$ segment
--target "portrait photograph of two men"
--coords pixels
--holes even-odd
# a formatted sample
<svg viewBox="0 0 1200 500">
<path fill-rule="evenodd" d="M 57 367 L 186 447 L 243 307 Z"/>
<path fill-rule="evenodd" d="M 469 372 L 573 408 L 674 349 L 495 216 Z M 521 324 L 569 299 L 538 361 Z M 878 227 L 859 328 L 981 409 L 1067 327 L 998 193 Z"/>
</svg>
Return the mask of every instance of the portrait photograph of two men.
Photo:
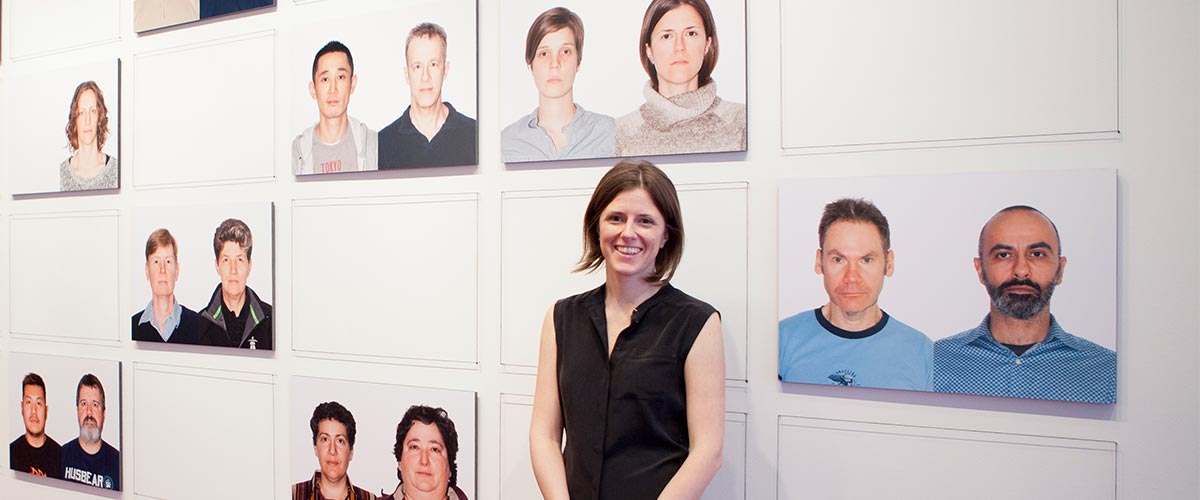
<svg viewBox="0 0 1200 500">
<path fill-rule="evenodd" d="M 781 183 L 779 209 L 779 378 L 783 382 L 1111 404 L 1116 402 L 1116 176 L 1112 170 L 1065 171 L 797 180 Z M 1060 186 L 1071 186 L 1079 197 L 1061 197 Z"/>
</svg>

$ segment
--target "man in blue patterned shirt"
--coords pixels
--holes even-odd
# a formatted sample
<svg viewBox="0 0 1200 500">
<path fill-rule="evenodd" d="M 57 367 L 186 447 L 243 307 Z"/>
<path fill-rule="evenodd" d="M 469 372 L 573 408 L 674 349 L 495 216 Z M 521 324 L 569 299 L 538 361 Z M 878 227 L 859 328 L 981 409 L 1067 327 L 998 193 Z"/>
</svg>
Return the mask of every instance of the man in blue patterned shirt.
<svg viewBox="0 0 1200 500">
<path fill-rule="evenodd" d="M 1061 283 L 1066 260 L 1061 254 L 1061 243 L 1057 228 L 1047 216 L 1035 208 L 1021 205 L 1007 207 L 993 216 L 981 230 L 975 268 L 991 299 L 991 310 L 978 327 L 934 343 L 934 390 L 945 392 L 1114 404 L 1116 397 L 1116 352 L 1063 331 L 1049 310 L 1049 302 L 1055 287 Z"/>
</svg>

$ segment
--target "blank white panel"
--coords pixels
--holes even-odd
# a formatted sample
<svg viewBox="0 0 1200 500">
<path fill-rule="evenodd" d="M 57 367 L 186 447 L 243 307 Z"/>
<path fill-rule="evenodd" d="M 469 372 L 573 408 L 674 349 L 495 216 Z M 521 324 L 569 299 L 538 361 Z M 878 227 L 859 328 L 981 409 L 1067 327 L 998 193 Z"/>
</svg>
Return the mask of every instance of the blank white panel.
<svg viewBox="0 0 1200 500">
<path fill-rule="evenodd" d="M 707 500 L 744 500 L 746 496 L 746 464 L 747 430 L 746 415 L 741 413 L 726 413 L 724 443 L 722 451 L 722 465 L 708 486 L 701 498 Z"/>
<path fill-rule="evenodd" d="M 884 144 L 967 139 L 1023 137 L 1117 131 L 1117 0 L 1090 0 L 979 2 L 862 0 L 850 2 L 803 0 L 782 2 L 782 144 L 784 148 Z"/>
<path fill-rule="evenodd" d="M 779 426 L 778 499 L 896 498 L 901 499 L 1056 499 L 1071 498 L 1099 500 L 1115 498 L 1116 444 L 1112 442 L 827 420 L 789 417 L 781 417 Z"/>
<path fill-rule="evenodd" d="M 519 500 L 541 498 L 541 494 L 536 482 L 531 463 L 529 441 L 529 432 L 532 413 L 533 398 L 528 396 L 517 396 L 502 394 L 500 416 L 500 500 Z"/>
<path fill-rule="evenodd" d="M 500 496 L 501 500 L 531 499 L 541 497 L 532 469 L 528 436 L 532 412 L 533 397 L 525 396 L 502 395 L 500 419 Z M 746 415 L 741 413 L 727 413 L 722 458 L 723 464 L 701 498 L 711 500 L 741 500 L 745 498 L 746 458 Z"/>
<path fill-rule="evenodd" d="M 136 494 L 157 498 L 196 499 L 228 497 L 232 491 L 240 498 L 273 498 L 274 474 L 274 432 L 273 376 L 265 375 L 134 363 L 134 436 L 136 453 L 132 454 Z M 212 481 L 197 480 L 197 471 L 218 472 L 220 479 Z"/>
<path fill-rule="evenodd" d="M 683 259 L 672 281 L 675 286 L 691 295 L 709 303 L 721 313 L 726 367 L 726 378 L 732 380 L 747 380 L 748 298 L 747 294 L 748 272 L 748 215 L 747 186 L 743 183 L 724 185 L 702 185 L 681 187 L 679 193 L 685 228 L 685 249 Z"/>
<path fill-rule="evenodd" d="M 292 279 L 293 299 L 293 346 L 294 350 L 445 362 L 475 363 L 477 359 L 477 320 L 478 200 L 475 194 L 464 195 L 367 199 L 297 200 L 293 206 Z"/>
<path fill-rule="evenodd" d="M 591 274 L 570 273 L 582 252 L 581 229 L 584 211 L 592 190 L 570 190 L 518 192 L 504 193 L 502 203 L 502 332 L 501 361 L 507 366 L 536 367 L 541 327 L 545 312 L 558 299 L 594 288 L 604 281 L 603 269 Z M 747 309 L 747 189 L 744 183 L 682 186 L 678 187 L 685 228 L 685 253 L 672 283 L 685 292 L 711 304 L 721 312 L 725 339 L 726 377 L 733 380 L 746 380 Z"/>
<path fill-rule="evenodd" d="M 502 316 L 501 363 L 512 366 L 536 367 L 541 328 L 545 313 L 558 299 L 594 288 L 604 282 L 604 272 L 587 273 L 570 273 L 581 255 L 582 243 L 580 230 L 584 212 L 591 190 L 573 190 L 502 193 L 502 251 L 501 304 Z"/>
<path fill-rule="evenodd" d="M 13 335 L 92 341 L 116 341 L 118 337 L 118 262 L 118 215 L 114 210 L 82 214 L 13 215 L 10 220 L 9 298 L 10 328 Z"/>
<path fill-rule="evenodd" d="M 4 26 L 11 29 L 11 55 L 16 58 L 88 44 L 119 39 L 119 0 L 11 0 L 11 20 Z"/>
<path fill-rule="evenodd" d="M 269 32 L 198 45 L 139 54 L 135 55 L 134 94 L 134 184 L 139 187 L 268 179 L 274 176 L 275 35 Z"/>
</svg>

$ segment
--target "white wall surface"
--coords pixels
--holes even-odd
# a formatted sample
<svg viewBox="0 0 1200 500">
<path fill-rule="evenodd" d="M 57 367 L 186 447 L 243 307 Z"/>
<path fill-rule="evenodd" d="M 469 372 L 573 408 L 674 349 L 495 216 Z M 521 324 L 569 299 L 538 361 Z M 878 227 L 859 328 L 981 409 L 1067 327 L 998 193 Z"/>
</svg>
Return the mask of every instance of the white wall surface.
<svg viewBox="0 0 1200 500">
<path fill-rule="evenodd" d="M 1117 0 L 1061 0 L 1050 4 L 1034 0 L 1018 0 L 988 4 L 934 0 L 907 2 L 868 0 L 856 2 L 782 2 L 780 22 L 783 46 L 796 48 L 782 53 L 783 147 L 808 148 L 824 146 L 909 145 L 916 142 L 1096 134 L 1118 131 L 1118 19 Z"/>
<path fill-rule="evenodd" d="M 9 302 L 11 315 L 10 331 L 12 335 L 56 341 L 104 342 L 115 346 L 121 335 L 112 329 L 119 315 L 112 309 L 116 306 L 120 287 L 118 275 L 118 215 L 114 209 L 84 213 L 67 213 L 15 214 L 10 216 L 10 233 L 9 290 L 14 300 Z"/>
<path fill-rule="evenodd" d="M 275 436 L 274 375 L 144 363 L 135 363 L 133 369 L 133 390 L 126 392 L 125 408 L 133 407 L 133 419 L 129 424 L 136 432 L 132 448 L 145 451 L 123 457 L 124 489 L 134 497 L 185 499 L 213 498 L 226 495 L 248 498 L 270 498 L 275 485 L 273 474 L 277 462 Z M 207 471 L 220 477 L 219 481 L 198 480 L 197 471 Z"/>
<path fill-rule="evenodd" d="M 1040 436 L 1017 435 L 791 417 L 780 417 L 778 469 L 790 472 L 779 475 L 778 484 L 780 498 L 892 498 L 897 491 L 910 493 L 922 492 L 920 498 L 937 499 L 973 498 L 986 499 L 1025 498 L 1074 498 L 1098 500 L 1115 498 L 1116 443 L 1079 439 L 1063 439 Z M 1004 477 L 997 477 L 997 469 L 990 464 L 1003 464 Z M 864 480 L 863 471 L 871 471 L 870 480 Z"/>
<path fill-rule="evenodd" d="M 679 186 L 741 186 L 744 202 L 727 203 L 726 192 L 685 213 L 692 241 L 717 241 L 725 227 L 729 246 L 744 249 L 744 284 L 732 268 L 693 269 L 690 258 L 708 262 L 714 247 L 688 247 L 679 287 L 715 303 L 736 298 L 744 285 L 744 305 L 722 306 L 730 355 L 744 356 L 744 378 L 727 374 L 729 414 L 727 445 L 737 447 L 737 426 L 745 428 L 745 453 L 729 455 L 714 487 L 756 499 L 851 496 L 861 485 L 791 464 L 816 464 L 823 446 L 847 445 L 873 455 L 859 477 L 888 477 L 882 464 L 911 461 L 914 448 L 926 456 L 952 453 L 995 471 L 998 482 L 1030 474 L 1019 464 L 1032 443 L 1053 442 L 1037 459 L 1076 464 L 1074 478 L 1113 489 L 1115 499 L 1200 497 L 1200 410 L 1199 330 L 1200 186 L 1200 8 L 1193 2 L 1066 2 L 1048 11 L 1030 1 L 989 4 L 926 1 L 888 4 L 803 1 L 753 2 L 747 8 L 749 152 L 657 159 Z M 552 286 L 587 286 L 562 270 L 577 258 L 578 222 L 553 216 L 509 224 L 514 193 L 590 189 L 610 164 L 600 160 L 506 169 L 500 160 L 501 52 L 507 33 L 528 29 L 501 26 L 502 2 L 478 3 L 480 166 L 293 179 L 287 161 L 292 129 L 290 76 L 305 57 L 293 57 L 277 35 L 312 26 L 326 16 L 363 16 L 398 8 L 386 0 L 280 1 L 276 8 L 139 36 L 132 32 L 132 0 L 75 3 L 108 7 L 80 15 L 65 2 L 3 1 L 0 28 L 0 111 L 8 111 L 12 77 L 107 58 L 123 59 L 122 187 L 117 194 L 13 197 L 7 175 L 0 175 L 0 281 L 0 360 L 20 352 L 121 360 L 131 387 L 124 398 L 124 499 L 189 496 L 161 465 L 167 434 L 193 453 L 188 471 L 207 478 L 236 459 L 245 462 L 253 498 L 288 498 L 288 397 L 295 375 L 477 392 L 476 500 L 527 499 L 530 476 L 519 447 L 527 427 L 520 405 L 534 392 L 526 321 L 551 305 L 545 298 L 514 306 Z M 1084 169 L 1116 169 L 1118 404 L 1109 406 L 797 385 L 777 382 L 778 190 L 780 179 Z M 126 316 L 140 282 L 129 268 L 131 217 L 138 206 L 275 202 L 277 350 L 268 354 L 128 342 Z M 364 355 L 352 337 L 304 330 L 335 319 L 304 304 L 298 294 L 316 290 L 351 298 L 403 298 L 388 275 L 362 274 L 353 287 L 321 288 L 384 258 L 372 255 L 381 236 L 351 234 L 320 243 L 316 200 L 343 200 L 360 219 L 350 226 L 436 249 L 427 268 L 449 272 L 446 280 L 412 286 L 438 297 L 450 283 L 471 300 L 390 303 L 389 310 L 426 306 L 422 317 L 393 319 L 400 325 L 423 325 L 418 359 Z M 895 482 L 891 498 L 983 497 L 980 477 L 948 474 L 934 481 Z M 77 498 L 87 492 L 31 479 L 0 467 L 0 490 L 5 498 Z M 437 200 L 421 209 L 384 204 L 384 208 L 444 221 L 449 227 L 391 219 L 365 205 L 375 200 Z M 546 267 L 510 291 L 511 252 L 543 253 Z M 82 310 L 95 313 L 88 339 L 60 335 Z M 794 61 L 835 61 L 848 65 L 845 71 L 810 71 L 798 82 Z M 785 422 L 842 422 L 854 431 L 797 432 Z M 0 119 L 0 150 L 24 140 L 22 127 Z M 896 84 L 847 100 L 871 73 Z M 51 243 L 75 244 L 76 251 L 36 251 L 59 225 L 72 231 L 51 237 Z M 66 271 L 82 277 L 60 286 L 37 279 Z M 956 85 L 919 84 L 938 68 Z M 0 429 L 19 417 L 15 407 L 4 406 Z M 172 428 L 146 422 L 154 415 L 174 419 Z M 1060 443 L 1088 444 L 1057 457 Z M 827 139 L 861 132 L 870 135 L 850 142 Z M 1060 195 L 1088 204 L 1067 184 Z M 531 235 L 527 242 L 506 240 L 519 229 Z M 811 491 L 787 486 L 805 476 Z M 744 352 L 731 349 L 742 327 Z M 828 110 L 822 98 L 852 107 Z M 448 349 L 453 361 L 437 360 L 438 349 Z M 997 94 L 1019 84 L 1021 94 Z M 224 445 L 199 447 L 200 439 Z"/>
</svg>

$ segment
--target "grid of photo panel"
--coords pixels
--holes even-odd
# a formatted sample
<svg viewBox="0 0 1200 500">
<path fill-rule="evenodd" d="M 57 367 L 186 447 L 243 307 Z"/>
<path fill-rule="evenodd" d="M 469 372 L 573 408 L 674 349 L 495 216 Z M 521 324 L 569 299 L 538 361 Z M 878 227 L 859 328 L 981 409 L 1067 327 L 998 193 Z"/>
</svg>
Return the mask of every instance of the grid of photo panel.
<svg viewBox="0 0 1200 500">
<path fill-rule="evenodd" d="M 475 480 L 476 430 L 476 394 L 471 392 L 295 376 L 291 381 L 288 444 L 290 450 L 289 475 L 291 499 L 307 499 L 324 482 L 337 483 L 346 477 L 354 490 L 354 498 L 363 498 L 357 490 L 379 496 L 392 494 L 394 498 L 454 498 L 466 500 L 477 495 Z"/>
<path fill-rule="evenodd" d="M 1116 174 L 1108 169 L 930 176 L 810 179 L 781 182 L 779 212 L 779 377 L 783 382 L 941 392 L 1110 404 L 1116 402 Z M 1091 203 L 1081 204 L 1061 196 L 1061 185 L 1071 185 Z"/>
<path fill-rule="evenodd" d="M 745 151 L 747 134 L 745 0 L 715 0 L 673 7 L 667 3 L 624 0 L 613 2 L 553 2 L 542 0 L 503 0 L 501 12 L 500 69 L 502 100 L 500 109 L 502 160 L 507 163 L 537 162 L 555 160 Z"/>
<path fill-rule="evenodd" d="M 7 165 L 22 165 L 7 170 L 13 195 L 35 194 L 76 191 L 115 190 L 120 187 L 120 60 L 114 59 L 16 76 L 9 83 L 6 120 L 9 130 L 26 130 L 33 133 L 24 134 L 21 141 L 14 141 L 5 153 Z"/>
<path fill-rule="evenodd" d="M 474 2 L 467 0 L 408 3 L 403 8 L 376 14 L 335 18 L 297 28 L 287 43 L 292 57 L 288 100 L 292 118 L 287 130 L 294 135 L 288 150 L 292 172 L 297 175 L 477 165 L 477 31 L 474 10 Z"/>
<path fill-rule="evenodd" d="M 145 207 L 136 211 L 130 243 L 131 282 L 144 284 L 134 289 L 129 334 L 134 341 L 197 345 L 270 351 L 274 349 L 274 254 L 273 205 L 268 203 L 218 205 Z"/>
<path fill-rule="evenodd" d="M 12 392 L 10 400 L 20 402 L 20 418 L 10 418 L 8 435 L 16 437 L 9 445 L 9 463 L 11 469 L 23 474 L 61 480 L 106 490 L 121 491 L 122 409 L 121 362 L 104 360 L 21 353 L 10 353 L 6 381 Z"/>
<path fill-rule="evenodd" d="M 123 40 L 90 40 L 67 49 L 132 54 L 164 74 L 169 59 L 205 58 L 212 46 L 237 54 L 244 45 L 273 58 L 276 86 L 257 82 L 279 96 L 251 113 L 276 128 L 261 127 L 257 153 L 274 147 L 276 165 L 256 154 L 247 177 L 209 178 L 164 163 L 175 148 L 147 146 L 141 172 L 169 172 L 121 191 L 122 139 L 132 153 L 133 131 L 121 136 L 122 103 L 137 69 L 115 57 L 57 68 L 59 62 L 80 60 L 61 47 L 25 53 L 17 64 L 50 54 L 50 62 L 5 74 L 4 126 L 21 134 L 3 153 L 11 198 L 35 210 L 68 205 L 79 190 L 98 210 L 121 240 L 119 293 L 120 338 L 67 338 L 78 347 L 134 342 L 133 352 L 166 355 L 142 368 L 146 373 L 201 371 L 231 387 L 254 381 L 258 422 L 288 420 L 285 445 L 264 426 L 261 438 L 286 451 L 286 463 L 261 463 L 278 498 L 319 498 L 324 484 L 345 482 L 350 497 L 466 499 L 491 494 L 479 476 L 479 392 L 308 376 L 289 376 L 286 394 L 273 393 L 277 375 L 318 365 L 321 375 L 346 366 L 476 371 L 496 355 L 505 374 L 536 375 L 537 350 L 511 354 L 513 333 L 496 342 L 510 353 L 492 353 L 479 341 L 493 312 L 523 301 L 494 308 L 477 289 L 459 323 L 430 354 L 404 343 L 426 332 L 325 332 L 350 323 L 334 317 L 316 328 L 285 319 L 288 347 L 279 347 L 274 304 L 281 295 L 293 310 L 319 302 L 320 297 L 290 298 L 299 289 L 400 275 L 301 280 L 325 270 L 290 272 L 276 290 L 276 246 L 291 247 L 283 260 L 294 270 L 317 252 L 296 245 L 321 239 L 333 251 L 357 235 L 335 237 L 300 219 L 335 205 L 346 214 L 418 214 L 455 229 L 396 223 L 370 246 L 420 244 L 403 232 L 426 232 L 464 250 L 433 263 L 474 260 L 450 273 L 427 265 L 446 290 L 492 272 L 486 229 L 495 192 L 359 192 L 334 187 L 360 172 L 395 171 L 357 178 L 405 181 L 410 169 L 498 164 L 549 167 L 577 160 L 638 159 L 674 155 L 743 160 L 748 149 L 747 2 L 743 0 L 568 2 L 499 0 L 498 107 L 480 104 L 478 0 L 415 0 L 327 17 L 295 16 L 303 22 L 167 47 L 154 45 L 172 34 L 276 12 L 276 0 L 122 0 L 122 27 L 151 42 L 127 51 Z M 786 393 L 797 383 L 1103 404 L 1117 402 L 1117 176 L 1114 170 L 1037 171 L 911 176 L 780 179 L 778 195 L 778 377 Z M 122 442 L 122 361 L 8 351 L 7 381 L 21 412 L 9 416 L 10 466 L 18 479 L 43 487 L 39 476 L 102 490 L 171 496 L 183 486 L 163 477 L 143 492 L 130 479 L 134 441 Z M 715 241 L 717 227 L 729 246 L 690 249 L 693 262 L 749 262 L 751 185 L 739 180 L 681 185 L 682 200 L 696 215 L 690 241 Z M 750 384 L 748 273 L 747 269 L 697 270 L 671 283 L 733 289 L 723 321 L 742 359 L 730 364 L 722 389 Z M 502 203 L 531 198 L 526 214 L 553 206 L 540 198 L 585 199 L 590 188 L 533 184 L 534 188 L 499 192 Z M 527 254 L 500 260 L 540 266 L 508 284 L 521 294 L 549 259 L 505 239 L 494 250 Z M 213 204 L 161 204 L 187 189 L 213 189 Z M 203 367 L 206 353 L 228 364 L 247 362 L 252 370 L 226 379 L 218 368 Z M 500 151 L 481 152 L 480 118 L 494 124 Z M 746 495 L 745 475 L 703 496 Z M 280 227 L 293 243 L 276 242 L 276 202 L 292 204 Z M 48 212 L 6 214 L 27 229 Z M 323 0 L 287 0 L 289 9 L 322 9 Z M 162 130 L 178 124 L 159 115 L 141 125 Z M 92 204 L 62 216 L 80 225 Z M 431 295 L 428 289 L 398 280 L 405 293 Z M 23 342 L 37 342 L 41 332 L 8 332 Z M 575 283 L 604 276 L 562 273 Z M 746 429 L 748 417 L 737 408 L 733 422 Z M 374 335 L 389 341 L 338 344 Z M 184 358 L 196 366 L 156 364 Z M 345 285 L 343 299 L 364 292 Z"/>
</svg>

